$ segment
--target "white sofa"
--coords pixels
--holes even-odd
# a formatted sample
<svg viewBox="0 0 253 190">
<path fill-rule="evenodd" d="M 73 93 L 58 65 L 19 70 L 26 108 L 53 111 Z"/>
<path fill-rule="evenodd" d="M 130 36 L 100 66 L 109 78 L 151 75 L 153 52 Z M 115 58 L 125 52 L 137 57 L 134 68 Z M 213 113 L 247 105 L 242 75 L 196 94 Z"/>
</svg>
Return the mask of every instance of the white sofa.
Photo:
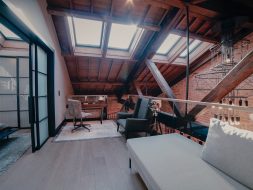
<svg viewBox="0 0 253 190">
<path fill-rule="evenodd" d="M 164 135 L 131 139 L 127 140 L 127 145 L 131 162 L 132 169 L 136 169 L 142 178 L 149 190 L 216 190 L 245 190 L 250 188 L 248 188 L 206 162 L 201 157 L 203 145 L 202 146 L 178 134 L 170 134 Z"/>
</svg>

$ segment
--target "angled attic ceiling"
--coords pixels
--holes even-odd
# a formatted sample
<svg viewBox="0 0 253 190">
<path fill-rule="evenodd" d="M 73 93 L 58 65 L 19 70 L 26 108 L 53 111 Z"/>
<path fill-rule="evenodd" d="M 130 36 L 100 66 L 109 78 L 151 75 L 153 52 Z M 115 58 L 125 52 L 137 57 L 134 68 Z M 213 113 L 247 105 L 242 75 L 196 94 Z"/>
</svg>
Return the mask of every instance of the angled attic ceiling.
<svg viewBox="0 0 253 190">
<path fill-rule="evenodd" d="M 159 88 L 152 75 L 149 71 L 144 62 L 145 58 L 152 58 L 169 84 L 173 84 L 184 77 L 186 61 L 185 57 L 186 41 L 185 35 L 186 27 L 185 4 L 180 0 L 170 0 L 166 1 L 158 0 L 47 0 L 48 4 L 48 13 L 52 15 L 62 52 L 65 59 L 74 90 L 76 94 L 113 94 L 127 84 L 131 84 L 130 93 L 136 93 L 136 90 L 132 84 L 134 80 L 144 93 L 147 88 L 149 94 L 153 95 L 160 92 Z M 215 43 L 220 42 L 221 36 L 221 32 L 217 24 L 220 20 L 230 18 L 236 16 L 244 16 L 240 25 L 234 34 L 234 38 L 238 40 L 250 33 L 253 26 L 253 15 L 248 7 L 250 2 L 246 0 L 241 1 L 235 0 L 228 2 L 224 0 L 191 0 L 189 5 L 190 15 L 190 35 L 192 47 L 190 57 L 191 69 L 196 68 L 202 60 L 206 60 L 209 55 L 207 50 Z M 96 34 L 89 30 L 90 26 L 96 28 Z M 240 10 L 235 9 L 231 10 L 231 8 L 240 7 Z"/>
</svg>

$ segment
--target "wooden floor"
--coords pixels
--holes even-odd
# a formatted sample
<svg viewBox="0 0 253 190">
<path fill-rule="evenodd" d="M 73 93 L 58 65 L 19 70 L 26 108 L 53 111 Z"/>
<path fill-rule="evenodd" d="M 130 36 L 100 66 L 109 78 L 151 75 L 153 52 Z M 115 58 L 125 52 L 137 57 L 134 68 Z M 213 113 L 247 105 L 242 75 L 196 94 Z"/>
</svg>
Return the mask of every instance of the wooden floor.
<svg viewBox="0 0 253 190">
<path fill-rule="evenodd" d="M 81 141 L 72 141 L 56 143 L 51 142 L 51 139 L 47 142 L 41 150 L 33 154 L 30 151 L 27 153 L 10 168 L 7 172 L 0 176 L 0 189 L 5 190 L 75 190 L 141 190 L 146 188 L 139 176 L 128 168 L 128 158 L 127 149 L 125 143 L 125 139 L 121 137 L 122 138 L 110 138 Z"/>
</svg>

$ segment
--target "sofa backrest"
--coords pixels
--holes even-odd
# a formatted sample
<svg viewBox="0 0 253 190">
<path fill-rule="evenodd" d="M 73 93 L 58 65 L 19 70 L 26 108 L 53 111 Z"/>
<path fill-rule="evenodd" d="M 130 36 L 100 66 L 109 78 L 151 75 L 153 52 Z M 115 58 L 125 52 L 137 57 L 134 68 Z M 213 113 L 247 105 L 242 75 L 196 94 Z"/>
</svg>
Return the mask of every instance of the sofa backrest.
<svg viewBox="0 0 253 190">
<path fill-rule="evenodd" d="M 213 118 L 210 122 L 209 130 L 206 142 L 203 148 L 202 159 L 206 161 L 212 165 L 225 173 L 249 188 L 253 189 L 253 136 L 253 132 L 233 127 L 225 123 Z"/>
</svg>

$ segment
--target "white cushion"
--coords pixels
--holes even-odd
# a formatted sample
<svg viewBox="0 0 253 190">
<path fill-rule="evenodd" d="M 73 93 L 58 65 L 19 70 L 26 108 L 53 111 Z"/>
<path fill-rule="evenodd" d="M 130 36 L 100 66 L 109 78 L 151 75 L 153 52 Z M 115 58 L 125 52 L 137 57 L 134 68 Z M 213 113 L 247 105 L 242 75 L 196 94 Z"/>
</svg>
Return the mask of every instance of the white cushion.
<svg viewBox="0 0 253 190">
<path fill-rule="evenodd" d="M 129 155 L 132 160 L 133 168 L 137 169 L 149 190 L 186 190 L 184 189 L 193 190 L 244 190 L 248 189 L 219 170 L 215 168 L 201 159 L 202 146 L 178 134 L 171 134 L 167 135 L 163 135 L 131 139 L 127 140 L 127 146 L 129 151 Z"/>
<path fill-rule="evenodd" d="M 203 160 L 207 161 L 209 163 L 243 184 L 253 189 L 253 132 L 236 128 L 222 122 L 216 119 L 210 119 L 210 125 L 207 139 L 203 149 L 202 156 Z"/>
</svg>

